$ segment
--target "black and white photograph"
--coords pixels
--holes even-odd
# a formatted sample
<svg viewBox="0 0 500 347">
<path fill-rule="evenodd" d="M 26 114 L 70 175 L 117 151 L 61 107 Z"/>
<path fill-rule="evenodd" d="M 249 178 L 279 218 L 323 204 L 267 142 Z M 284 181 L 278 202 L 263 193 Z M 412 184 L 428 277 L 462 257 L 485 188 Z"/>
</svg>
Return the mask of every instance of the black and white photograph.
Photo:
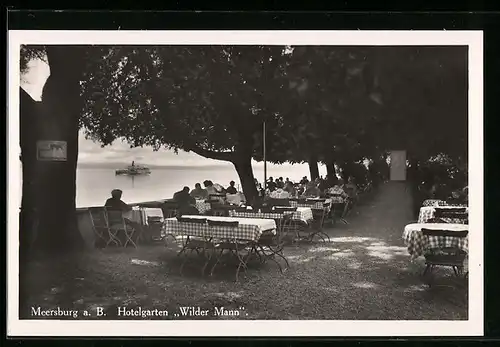
<svg viewBox="0 0 500 347">
<path fill-rule="evenodd" d="M 42 31 L 9 31 L 8 186 L 8 334 L 19 336 L 475 336 L 483 335 L 483 94 L 483 32 L 479 31 Z"/>
</svg>

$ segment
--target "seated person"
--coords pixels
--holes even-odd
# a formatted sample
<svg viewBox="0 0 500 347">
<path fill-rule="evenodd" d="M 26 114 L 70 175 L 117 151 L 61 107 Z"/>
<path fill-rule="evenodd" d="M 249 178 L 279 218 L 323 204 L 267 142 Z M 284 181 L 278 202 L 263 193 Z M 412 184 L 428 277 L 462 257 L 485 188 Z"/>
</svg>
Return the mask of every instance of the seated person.
<svg viewBox="0 0 500 347">
<path fill-rule="evenodd" d="M 226 193 L 229 194 L 235 194 L 237 193 L 237 189 L 235 187 L 235 183 L 234 181 L 230 181 L 230 186 L 226 189 Z"/>
<path fill-rule="evenodd" d="M 319 189 L 314 183 L 315 182 L 311 182 L 309 183 L 308 183 L 303 195 L 307 197 L 319 197 L 321 193 Z"/>
<path fill-rule="evenodd" d="M 309 179 L 308 181 L 307 176 L 304 176 L 299 183 L 303 185 L 305 185 L 309 183 Z"/>
<path fill-rule="evenodd" d="M 281 177 L 277 180 L 276 181 L 276 187 L 279 188 L 283 189 L 284 187 L 283 177 Z"/>
<path fill-rule="evenodd" d="M 357 187 L 354 182 L 354 181 L 351 176 L 348 180 L 348 182 L 345 186 L 345 190 L 349 197 L 354 198 L 357 194 Z"/>
<path fill-rule="evenodd" d="M 132 211 L 132 207 L 131 207 L 121 200 L 122 194 L 122 190 L 118 189 L 113 189 L 111 193 L 111 198 L 107 199 L 105 203 L 105 207 L 110 210 L 116 211 L 118 210 L 125 214 Z M 130 214 L 126 218 L 124 214 L 123 218 L 127 227 L 127 229 L 132 228 L 134 231 L 131 236 L 134 242 L 137 242 L 138 234 L 139 236 L 142 226 L 141 224 L 130 220 Z M 121 243 L 125 244 L 126 240 L 124 234 L 120 233 L 118 237 Z M 110 225 L 111 229 L 115 225 Z M 109 223 L 114 224 L 113 222 Z"/>
<path fill-rule="evenodd" d="M 205 180 L 204 183 L 205 188 L 209 195 L 215 194 L 219 194 L 214 186 L 213 182 L 209 180 Z"/>
<path fill-rule="evenodd" d="M 199 213 L 196 207 L 196 201 L 189 193 L 189 187 L 185 186 L 181 191 L 174 193 L 173 200 L 178 203 L 179 207 L 178 212 L 178 216 L 187 215 L 198 215 Z"/>
<path fill-rule="evenodd" d="M 208 193 L 206 189 L 201 188 L 201 184 L 200 183 L 196 183 L 195 185 L 195 189 L 193 189 L 190 193 L 191 196 L 196 199 L 208 199 Z"/>
<path fill-rule="evenodd" d="M 290 198 L 290 194 L 288 192 L 281 188 L 277 188 L 277 189 L 270 193 L 270 197 L 274 199 L 286 199 Z"/>
<path fill-rule="evenodd" d="M 266 186 L 269 191 L 269 192 L 273 192 L 276 188 L 277 186 L 275 181 L 274 183 L 273 177 L 270 177 L 268 182 Z"/>
<path fill-rule="evenodd" d="M 292 182 L 288 181 L 285 185 L 284 190 L 288 193 L 290 197 L 293 197 L 297 195 L 297 192 Z"/>
<path fill-rule="evenodd" d="M 132 208 L 125 203 L 121 199 L 123 191 L 119 189 L 113 189 L 111 193 L 111 198 L 107 199 L 104 206 L 114 210 L 120 210 L 124 212 L 127 212 L 132 210 Z"/>
</svg>

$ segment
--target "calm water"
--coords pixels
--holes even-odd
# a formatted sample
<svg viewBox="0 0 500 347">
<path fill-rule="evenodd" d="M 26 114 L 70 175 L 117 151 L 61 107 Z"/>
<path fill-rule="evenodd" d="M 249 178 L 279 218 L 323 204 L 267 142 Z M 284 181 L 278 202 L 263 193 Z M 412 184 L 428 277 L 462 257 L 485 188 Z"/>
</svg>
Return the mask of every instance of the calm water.
<svg viewBox="0 0 500 347">
<path fill-rule="evenodd" d="M 110 197 L 111 190 L 117 188 L 123 190 L 123 200 L 128 203 L 147 201 L 171 198 L 173 194 L 184 186 L 188 186 L 192 189 L 197 182 L 201 183 L 207 179 L 226 187 L 232 179 L 239 186 L 240 182 L 236 172 L 232 166 L 223 167 L 198 167 L 172 168 L 152 168 L 152 173 L 147 176 L 115 176 L 114 169 L 79 168 L 77 172 L 77 192 L 76 203 L 77 207 L 95 206 L 104 204 L 105 200 Z M 288 178 L 292 180 L 300 180 L 300 178 L 309 174 L 307 165 L 285 165 L 268 167 L 268 176 Z M 260 167 L 254 167 L 254 174 L 261 182 L 263 179 L 263 167 L 261 163 Z"/>
</svg>

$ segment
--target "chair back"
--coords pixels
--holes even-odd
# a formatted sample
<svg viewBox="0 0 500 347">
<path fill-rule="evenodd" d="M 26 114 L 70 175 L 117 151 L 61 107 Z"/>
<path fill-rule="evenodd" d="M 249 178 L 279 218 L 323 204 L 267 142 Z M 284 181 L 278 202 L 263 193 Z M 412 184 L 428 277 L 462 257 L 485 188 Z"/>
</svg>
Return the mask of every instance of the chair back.
<svg viewBox="0 0 500 347">
<path fill-rule="evenodd" d="M 118 224 L 125 224 L 125 220 L 123 216 L 123 211 L 118 209 L 106 208 L 108 222 L 110 226 Z"/>
<path fill-rule="evenodd" d="M 434 236 L 439 237 L 437 236 L 446 237 L 454 237 L 463 238 L 467 237 L 468 233 L 468 230 L 462 230 L 458 231 L 450 230 L 442 230 L 430 229 L 422 228 L 421 230 L 424 236 Z"/>
<path fill-rule="evenodd" d="M 278 206 L 275 206 L 275 211 L 280 212 L 293 212 L 297 211 L 297 207 Z"/>
<path fill-rule="evenodd" d="M 209 218 L 207 222 L 209 226 L 215 226 L 230 227 L 234 228 L 239 226 L 239 221 L 221 221 L 211 220 Z"/>
<path fill-rule="evenodd" d="M 249 212 L 254 211 L 252 210 L 254 209 L 250 210 L 245 207 L 238 207 L 233 210 L 236 212 Z"/>
<path fill-rule="evenodd" d="M 267 202 L 268 205 L 271 206 L 290 206 L 290 200 L 288 199 L 270 198 Z"/>
<path fill-rule="evenodd" d="M 176 216 L 178 211 L 179 207 L 178 203 L 169 201 L 165 202 L 161 205 L 162 214 L 165 219 L 169 218 L 172 218 Z"/>
<path fill-rule="evenodd" d="M 445 208 L 440 208 L 439 207 L 435 208 L 435 214 L 437 214 L 439 215 L 443 213 L 448 213 L 452 214 L 459 213 L 466 213 L 466 208 L 464 207 Z"/>
<path fill-rule="evenodd" d="M 108 222 L 106 212 L 106 208 L 104 207 L 92 207 L 88 209 L 92 225 L 94 229 L 98 228 L 103 229 L 107 229 L 108 227 Z"/>
<path fill-rule="evenodd" d="M 206 224 L 207 220 L 206 218 L 197 218 L 181 217 L 177 217 L 177 220 L 181 223 L 189 223 L 202 224 Z"/>
</svg>

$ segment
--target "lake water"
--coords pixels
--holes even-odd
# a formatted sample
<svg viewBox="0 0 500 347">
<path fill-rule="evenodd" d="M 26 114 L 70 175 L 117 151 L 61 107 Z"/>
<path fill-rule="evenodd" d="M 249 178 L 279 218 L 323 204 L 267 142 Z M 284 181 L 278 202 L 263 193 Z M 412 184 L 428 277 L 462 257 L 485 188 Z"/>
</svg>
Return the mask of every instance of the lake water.
<svg viewBox="0 0 500 347">
<path fill-rule="evenodd" d="M 157 168 L 152 168 L 149 176 L 115 176 L 115 169 L 105 168 L 77 168 L 77 190 L 76 203 L 77 207 L 102 206 L 110 194 L 111 190 L 117 188 L 123 191 L 122 200 L 128 203 L 132 203 L 171 198 L 175 192 L 181 190 L 185 185 L 193 189 L 196 182 L 201 183 L 207 179 L 226 187 L 232 179 L 240 186 L 238 175 L 232 166 L 210 167 L 196 167 Z M 267 176 L 288 178 L 295 181 L 299 180 L 304 176 L 309 176 L 308 165 L 273 165 L 267 169 Z M 254 167 L 254 175 L 261 183 L 263 180 L 263 164 Z M 324 175 L 323 171 L 324 167 L 320 167 L 320 174 Z"/>
</svg>

